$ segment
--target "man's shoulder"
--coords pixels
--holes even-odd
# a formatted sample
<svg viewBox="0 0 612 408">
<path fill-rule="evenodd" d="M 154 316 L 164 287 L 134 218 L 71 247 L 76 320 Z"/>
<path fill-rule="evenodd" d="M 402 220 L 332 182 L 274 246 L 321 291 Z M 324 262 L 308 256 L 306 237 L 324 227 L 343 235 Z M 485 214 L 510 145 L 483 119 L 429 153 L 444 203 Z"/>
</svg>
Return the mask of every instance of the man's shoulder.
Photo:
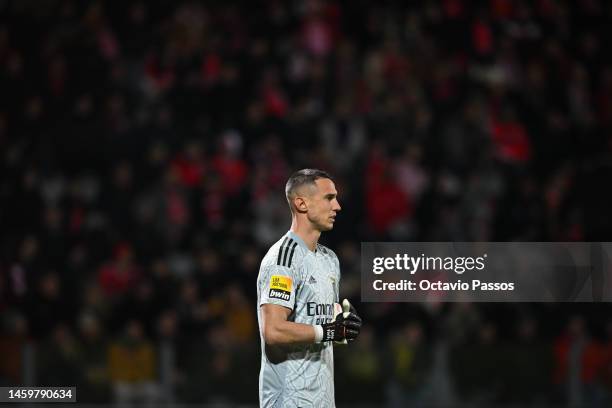
<svg viewBox="0 0 612 408">
<path fill-rule="evenodd" d="M 267 252 L 262 261 L 262 267 L 267 266 L 283 267 L 293 269 L 297 269 L 303 262 L 306 252 L 295 240 L 288 235 L 285 235 L 272 245 Z"/>
<path fill-rule="evenodd" d="M 327 256 L 331 258 L 336 259 L 338 258 L 336 254 L 333 250 L 328 247 L 321 244 L 317 243 L 317 250 L 321 252 L 324 256 Z"/>
</svg>

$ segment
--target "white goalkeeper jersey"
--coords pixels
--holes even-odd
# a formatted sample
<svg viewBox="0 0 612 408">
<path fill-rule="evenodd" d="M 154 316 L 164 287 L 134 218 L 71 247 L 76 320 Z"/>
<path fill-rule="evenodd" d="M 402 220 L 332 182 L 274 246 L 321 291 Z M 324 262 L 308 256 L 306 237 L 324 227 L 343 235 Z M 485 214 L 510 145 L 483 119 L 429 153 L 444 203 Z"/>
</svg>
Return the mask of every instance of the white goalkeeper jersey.
<svg viewBox="0 0 612 408">
<path fill-rule="evenodd" d="M 262 352 L 259 386 L 260 407 L 315 407 L 320 408 L 335 407 L 333 374 L 333 345 L 329 342 L 317 344 L 294 346 L 267 346 L 263 339 L 262 332 L 261 305 L 269 303 L 280 305 L 291 309 L 289 320 L 294 322 L 314 325 L 331 322 L 334 318 L 334 303 L 338 303 L 340 274 L 338 258 L 334 252 L 320 244 L 315 251 L 310 251 L 301 238 L 290 231 L 269 249 L 262 261 L 257 282 L 258 317 Z"/>
</svg>

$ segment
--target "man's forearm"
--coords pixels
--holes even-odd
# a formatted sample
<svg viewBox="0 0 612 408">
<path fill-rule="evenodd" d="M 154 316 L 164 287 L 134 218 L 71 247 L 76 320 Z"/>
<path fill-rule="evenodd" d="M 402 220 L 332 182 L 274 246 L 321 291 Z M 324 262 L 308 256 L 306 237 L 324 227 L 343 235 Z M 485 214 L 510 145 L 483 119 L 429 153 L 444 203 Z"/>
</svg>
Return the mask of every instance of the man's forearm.
<svg viewBox="0 0 612 408">
<path fill-rule="evenodd" d="M 264 339 L 267 345 L 308 344 L 314 343 L 316 340 L 317 329 L 312 325 L 305 324 L 288 321 L 281 321 L 274 324 L 266 326 L 264 333 Z"/>
</svg>

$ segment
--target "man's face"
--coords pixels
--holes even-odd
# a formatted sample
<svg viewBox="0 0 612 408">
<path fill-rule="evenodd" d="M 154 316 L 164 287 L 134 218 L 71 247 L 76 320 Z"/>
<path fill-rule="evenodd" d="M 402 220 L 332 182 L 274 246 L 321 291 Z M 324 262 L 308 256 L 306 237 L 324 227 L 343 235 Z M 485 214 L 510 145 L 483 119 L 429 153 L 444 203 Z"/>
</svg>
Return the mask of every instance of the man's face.
<svg viewBox="0 0 612 408">
<path fill-rule="evenodd" d="M 337 199 L 337 192 L 334 183 L 329 179 L 322 178 L 315 181 L 316 187 L 310 189 L 310 193 L 306 199 L 308 207 L 307 216 L 310 222 L 320 231 L 327 231 L 332 230 L 337 212 L 341 210 L 340 204 Z"/>
</svg>

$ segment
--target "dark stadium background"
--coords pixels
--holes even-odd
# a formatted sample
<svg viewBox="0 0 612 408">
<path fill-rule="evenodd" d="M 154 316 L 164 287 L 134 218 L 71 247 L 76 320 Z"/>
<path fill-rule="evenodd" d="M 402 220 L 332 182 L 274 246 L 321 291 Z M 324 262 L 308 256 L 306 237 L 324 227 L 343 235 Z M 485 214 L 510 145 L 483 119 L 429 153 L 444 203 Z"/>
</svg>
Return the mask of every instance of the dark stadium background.
<svg viewBox="0 0 612 408">
<path fill-rule="evenodd" d="M 263 252 L 290 227 L 283 187 L 289 173 L 303 167 L 322 168 L 335 176 L 343 209 L 335 228 L 321 240 L 339 254 L 343 275 L 341 295 L 353 300 L 367 324 L 356 344 L 336 351 L 336 390 L 338 406 L 355 406 L 610 406 L 612 399 L 612 318 L 609 304 L 360 304 L 359 261 L 360 241 L 607 241 L 612 235 L 612 3 L 602 0 L 563 1 L 457 0 L 411 2 L 377 1 L 267 1 L 261 2 L 0 0 L 0 385 L 77 385 L 80 403 L 109 403 L 137 395 L 156 404 L 256 404 L 259 354 L 254 283 Z"/>
</svg>

